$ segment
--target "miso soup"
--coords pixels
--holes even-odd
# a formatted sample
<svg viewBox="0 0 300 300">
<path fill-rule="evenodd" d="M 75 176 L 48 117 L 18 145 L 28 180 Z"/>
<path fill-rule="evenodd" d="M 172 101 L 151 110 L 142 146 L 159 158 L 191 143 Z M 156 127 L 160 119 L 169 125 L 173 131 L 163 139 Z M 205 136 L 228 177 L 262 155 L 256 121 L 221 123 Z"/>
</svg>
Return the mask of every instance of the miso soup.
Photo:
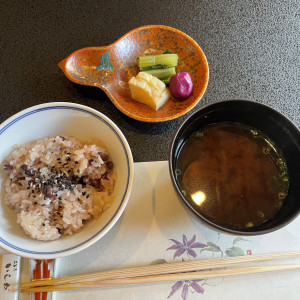
<svg viewBox="0 0 300 300">
<path fill-rule="evenodd" d="M 190 136 L 180 150 L 176 171 L 178 183 L 184 196 L 199 213 L 216 224 L 232 229 L 243 230 L 258 226 L 272 218 L 281 207 L 288 191 L 289 182 L 287 166 L 285 161 L 276 145 L 261 132 L 254 128 L 237 123 L 217 123 L 205 127 Z"/>
</svg>

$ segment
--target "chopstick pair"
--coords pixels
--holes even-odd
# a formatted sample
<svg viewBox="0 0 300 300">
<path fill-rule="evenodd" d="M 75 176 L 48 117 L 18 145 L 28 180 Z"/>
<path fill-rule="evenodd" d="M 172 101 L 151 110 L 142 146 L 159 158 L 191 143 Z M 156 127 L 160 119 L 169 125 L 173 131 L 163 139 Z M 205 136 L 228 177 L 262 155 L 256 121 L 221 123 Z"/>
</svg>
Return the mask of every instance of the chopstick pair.
<svg viewBox="0 0 300 300">
<path fill-rule="evenodd" d="M 300 264 L 267 266 L 256 266 L 227 268 L 228 267 L 251 263 L 275 260 L 290 257 L 300 256 L 300 251 L 298 252 L 292 252 L 268 254 L 260 255 L 231 257 L 214 259 L 198 260 L 166 264 L 152 265 L 141 267 L 127 268 L 107 271 L 89 274 L 51 279 L 34 280 L 30 282 L 20 284 L 21 293 L 32 292 L 60 291 L 67 290 L 86 289 L 132 285 L 172 281 L 190 280 L 211 278 L 243 275 L 287 270 L 296 269 L 300 269 Z"/>
</svg>

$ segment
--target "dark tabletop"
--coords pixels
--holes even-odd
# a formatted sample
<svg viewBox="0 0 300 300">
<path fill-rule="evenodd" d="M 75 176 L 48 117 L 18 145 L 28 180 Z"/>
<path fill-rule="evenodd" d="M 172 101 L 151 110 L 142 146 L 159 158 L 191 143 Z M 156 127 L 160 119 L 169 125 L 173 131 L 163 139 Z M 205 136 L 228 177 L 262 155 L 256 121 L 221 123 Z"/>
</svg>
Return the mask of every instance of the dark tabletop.
<svg viewBox="0 0 300 300">
<path fill-rule="evenodd" d="M 188 34 L 200 45 L 207 57 L 210 71 L 210 77 L 206 93 L 194 110 L 214 101 L 231 98 L 250 99 L 266 104 L 282 112 L 300 128 L 300 0 L 286 1 L 279 0 L 269 1 L 150 1 L 37 1 L 33 0 L 13 1 L 0 2 L 1 48 L 1 98 L 0 122 L 23 109 L 38 104 L 57 101 L 78 103 L 89 106 L 105 114 L 118 125 L 128 140 L 133 153 L 134 161 L 155 161 L 168 159 L 169 145 L 175 130 L 187 115 L 175 120 L 162 123 L 144 123 L 128 118 L 116 109 L 104 92 L 97 88 L 76 85 L 67 79 L 57 64 L 63 59 L 76 50 L 84 47 L 109 45 L 130 30 L 143 25 L 160 24 L 174 27 Z"/>
</svg>

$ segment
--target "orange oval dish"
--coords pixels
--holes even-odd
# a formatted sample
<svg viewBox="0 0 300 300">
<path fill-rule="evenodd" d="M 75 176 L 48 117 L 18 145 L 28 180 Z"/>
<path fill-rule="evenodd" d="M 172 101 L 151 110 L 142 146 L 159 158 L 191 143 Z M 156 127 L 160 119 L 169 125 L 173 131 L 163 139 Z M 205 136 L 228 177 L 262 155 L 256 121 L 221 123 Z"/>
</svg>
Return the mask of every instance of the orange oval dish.
<svg viewBox="0 0 300 300">
<path fill-rule="evenodd" d="M 132 30 L 110 45 L 102 47 L 88 47 L 76 51 L 59 63 L 59 67 L 63 70 L 68 79 L 79 84 L 99 87 L 105 92 L 112 102 L 121 112 L 134 119 L 146 122 L 161 122 L 171 120 L 182 116 L 194 107 L 202 97 L 207 87 L 209 76 L 209 71 L 206 57 L 199 45 L 190 37 L 184 33 L 178 30 L 167 26 L 159 25 L 150 25 L 137 28 Z M 193 84 L 193 93 L 185 100 L 171 98 L 163 107 L 156 111 L 147 106 L 132 99 L 131 98 L 128 82 L 130 78 L 137 75 L 139 70 L 136 64 L 136 59 L 140 56 L 147 55 L 162 54 L 165 50 L 170 50 L 178 55 L 178 65 L 175 72 L 188 72 L 192 78 Z"/>
</svg>

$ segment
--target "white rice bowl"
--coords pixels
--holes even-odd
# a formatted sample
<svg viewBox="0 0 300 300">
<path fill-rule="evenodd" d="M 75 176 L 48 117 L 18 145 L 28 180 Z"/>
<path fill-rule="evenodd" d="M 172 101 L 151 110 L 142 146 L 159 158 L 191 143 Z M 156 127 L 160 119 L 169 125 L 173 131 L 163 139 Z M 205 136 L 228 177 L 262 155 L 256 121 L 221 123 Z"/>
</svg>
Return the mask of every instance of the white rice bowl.
<svg viewBox="0 0 300 300">
<path fill-rule="evenodd" d="M 59 239 L 47 241 L 36 240 L 27 235 L 17 221 L 16 212 L 5 203 L 4 172 L 1 171 L 0 183 L 1 189 L 0 224 L 0 246 L 8 251 L 24 257 L 39 259 L 47 259 L 61 257 L 79 252 L 97 241 L 109 231 L 119 218 L 125 209 L 131 190 L 133 178 L 133 158 L 128 144 L 122 133 L 115 124 L 104 115 L 93 109 L 78 104 L 55 102 L 35 106 L 20 112 L 0 125 L 0 158 L 1 164 L 11 152 L 16 144 L 23 144 L 40 139 L 61 136 L 74 137 L 81 142 L 85 142 L 89 140 L 98 140 L 102 142 L 110 157 L 117 175 L 114 184 L 110 206 L 97 218 L 91 218 L 81 228 L 70 235 L 62 235 Z M 25 224 L 28 216 L 22 212 Z"/>
</svg>

